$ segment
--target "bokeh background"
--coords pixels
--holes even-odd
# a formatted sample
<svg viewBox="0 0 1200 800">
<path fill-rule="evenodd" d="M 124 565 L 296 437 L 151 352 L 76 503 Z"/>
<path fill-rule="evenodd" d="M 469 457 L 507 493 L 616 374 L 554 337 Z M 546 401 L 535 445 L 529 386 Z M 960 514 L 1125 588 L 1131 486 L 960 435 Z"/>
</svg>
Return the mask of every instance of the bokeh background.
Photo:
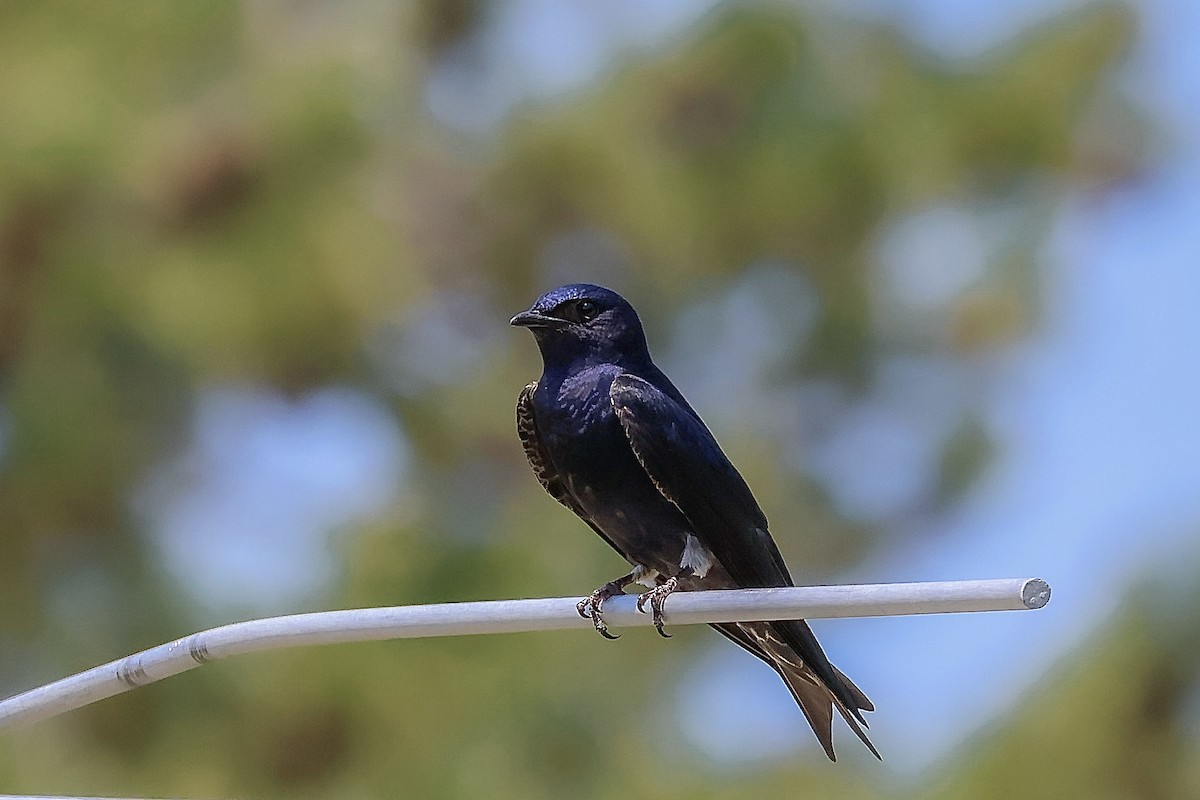
<svg viewBox="0 0 1200 800">
<path fill-rule="evenodd" d="M 584 594 L 622 569 L 608 547 L 543 493 L 525 466 L 512 423 L 516 394 L 541 368 L 532 340 L 505 323 L 546 288 L 574 279 L 618 288 L 642 312 L 656 357 L 708 422 L 756 491 L 798 581 L 830 583 L 1041 575 L 1055 586 L 1054 601 L 1039 613 L 817 622 L 833 659 L 876 700 L 872 729 L 882 766 L 840 729 L 841 762 L 828 765 L 774 673 L 702 628 L 677 629 L 669 643 L 642 629 L 609 644 L 588 631 L 369 644 L 264 654 L 211 666 L 0 737 L 0 792 L 211 797 L 997 797 L 1200 797 L 1200 110 L 1200 6 L 1178 0 L 1126 4 L 1033 0 L 718 3 L 711 0 L 359 2 L 64 3 L 44 0 L 0 5 L 0 694 L 7 695 L 210 625 L 281 612 L 473 599 Z"/>
</svg>

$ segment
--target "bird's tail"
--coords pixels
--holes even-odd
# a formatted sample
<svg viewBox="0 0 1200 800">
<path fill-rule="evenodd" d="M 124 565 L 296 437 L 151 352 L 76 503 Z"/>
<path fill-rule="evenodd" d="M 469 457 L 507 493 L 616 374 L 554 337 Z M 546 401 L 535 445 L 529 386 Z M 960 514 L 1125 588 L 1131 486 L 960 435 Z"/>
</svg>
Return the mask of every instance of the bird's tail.
<svg viewBox="0 0 1200 800">
<path fill-rule="evenodd" d="M 829 664 L 832 679 L 841 685 L 830 687 L 781 639 L 771 623 L 737 623 L 712 626 L 723 634 L 770 665 L 781 676 L 813 730 L 830 760 L 836 761 L 832 737 L 832 721 L 834 708 L 876 758 L 882 758 L 864 730 L 867 725 L 860 712 L 874 710 L 874 706 L 864 693 L 838 669 Z"/>
<path fill-rule="evenodd" d="M 849 710 L 806 666 L 785 662 L 774 665 L 788 687 L 817 736 L 831 761 L 836 761 L 832 740 L 832 714 L 834 707 L 853 731 L 875 757 L 882 758 L 864 730 L 866 723 L 859 721 L 853 711 Z M 857 709 L 870 711 L 874 709 L 868 698 L 848 679 L 838 671 L 847 688 L 859 699 Z"/>
</svg>

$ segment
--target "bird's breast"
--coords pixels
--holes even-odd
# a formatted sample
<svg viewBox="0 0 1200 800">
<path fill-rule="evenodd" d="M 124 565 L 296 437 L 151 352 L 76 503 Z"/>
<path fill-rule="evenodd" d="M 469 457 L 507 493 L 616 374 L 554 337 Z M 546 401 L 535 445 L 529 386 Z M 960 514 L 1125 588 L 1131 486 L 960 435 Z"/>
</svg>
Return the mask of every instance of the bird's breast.
<svg viewBox="0 0 1200 800">
<path fill-rule="evenodd" d="M 659 492 L 637 459 L 608 396 L 614 374 L 598 371 L 556 384 L 538 386 L 546 392 L 535 399 L 539 434 L 561 480 L 588 516 L 632 562 L 670 574 L 676 574 L 691 529 L 681 512 Z"/>
</svg>

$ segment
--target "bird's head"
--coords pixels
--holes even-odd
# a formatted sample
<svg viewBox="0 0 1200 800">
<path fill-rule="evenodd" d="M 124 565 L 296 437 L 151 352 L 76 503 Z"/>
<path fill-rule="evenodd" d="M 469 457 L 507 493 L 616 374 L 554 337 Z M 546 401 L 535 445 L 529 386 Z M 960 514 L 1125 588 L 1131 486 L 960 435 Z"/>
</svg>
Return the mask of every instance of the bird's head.
<svg viewBox="0 0 1200 800">
<path fill-rule="evenodd" d="M 649 360 L 645 336 L 637 313 L 625 299 L 611 290 L 591 284 L 571 284 L 554 289 L 539 297 L 530 309 L 514 316 L 509 324 L 528 328 L 537 342 L 546 366 L 567 368 L 576 365 L 603 363 L 626 364 Z"/>
</svg>

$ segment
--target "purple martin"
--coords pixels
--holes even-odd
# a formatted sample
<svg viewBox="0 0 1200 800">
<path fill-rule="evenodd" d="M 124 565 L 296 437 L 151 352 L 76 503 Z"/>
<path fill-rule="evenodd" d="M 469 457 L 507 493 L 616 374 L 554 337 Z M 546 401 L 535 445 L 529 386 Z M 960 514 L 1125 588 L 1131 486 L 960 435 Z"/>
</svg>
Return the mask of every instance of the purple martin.
<svg viewBox="0 0 1200 800">
<path fill-rule="evenodd" d="M 604 585 L 579 603 L 579 610 L 605 637 L 614 638 L 602 620 L 603 603 L 636 582 L 651 588 L 637 599 L 641 611 L 649 604 L 657 630 L 663 635 L 663 600 L 673 591 L 792 586 L 793 582 L 755 497 L 700 418 L 651 358 L 640 320 L 632 306 L 616 292 L 590 284 L 571 284 L 546 293 L 510 323 L 531 330 L 543 359 L 543 375 L 521 392 L 517 407 L 517 429 L 526 455 L 538 480 L 553 498 L 574 512 L 631 565 L 631 572 Z M 828 660 L 806 621 L 713 624 L 716 630 L 772 667 L 783 679 L 831 760 L 836 760 L 831 734 L 834 708 L 877 759 L 879 754 L 863 730 L 868 726 L 860 711 L 874 711 L 871 701 Z"/>
</svg>

